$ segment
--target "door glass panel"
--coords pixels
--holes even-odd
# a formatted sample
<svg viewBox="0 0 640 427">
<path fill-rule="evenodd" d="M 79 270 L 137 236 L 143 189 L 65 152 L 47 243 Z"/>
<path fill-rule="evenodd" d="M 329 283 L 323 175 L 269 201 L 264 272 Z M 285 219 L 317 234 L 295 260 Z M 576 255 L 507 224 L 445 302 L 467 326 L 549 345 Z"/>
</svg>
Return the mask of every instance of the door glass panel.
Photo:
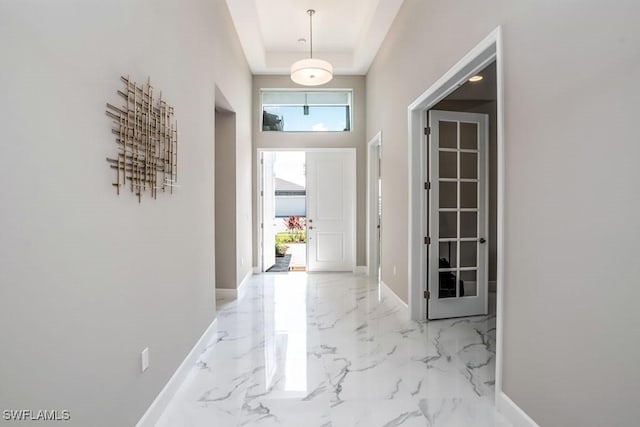
<svg viewBox="0 0 640 427">
<path fill-rule="evenodd" d="M 476 241 L 469 242 L 460 242 L 460 267 L 477 267 L 477 247 L 478 245 Z"/>
<path fill-rule="evenodd" d="M 439 268 L 457 268 L 457 242 L 439 242 Z"/>
<path fill-rule="evenodd" d="M 460 149 L 477 149 L 477 123 L 466 123 L 460 122 Z"/>
<path fill-rule="evenodd" d="M 460 169 L 460 177 L 468 179 L 478 179 L 478 166 L 477 153 L 472 153 L 460 152 L 461 160 Z"/>
<path fill-rule="evenodd" d="M 472 270 L 470 271 L 464 271 L 460 272 L 460 296 L 477 296 L 477 270 Z"/>
<path fill-rule="evenodd" d="M 488 173 L 485 162 L 487 152 L 486 129 L 484 119 L 480 120 L 480 116 L 467 115 L 454 112 L 439 112 L 438 116 L 446 119 L 434 121 L 431 115 L 432 131 L 438 138 L 433 140 L 429 154 L 433 168 L 430 178 L 437 195 L 432 192 L 429 201 L 429 213 L 432 219 L 429 228 L 435 246 L 431 246 L 431 254 L 428 263 L 428 285 L 433 299 L 430 303 L 429 316 L 434 318 L 473 315 L 483 312 L 487 288 L 485 247 L 479 243 L 479 236 L 486 236 L 487 194 L 484 181 Z"/>
<path fill-rule="evenodd" d="M 457 182 L 440 182 L 439 189 L 439 208 L 457 208 Z"/>
<path fill-rule="evenodd" d="M 477 212 L 460 212 L 460 237 L 464 238 L 467 237 L 477 237 Z M 442 231 L 442 224 L 441 229 Z M 442 212 L 441 215 L 442 218 Z"/>
<path fill-rule="evenodd" d="M 457 212 L 440 212 L 439 217 L 439 238 L 457 238 Z"/>
<path fill-rule="evenodd" d="M 460 182 L 461 202 L 461 208 L 478 208 L 477 199 L 477 189 L 478 185 L 477 182 Z"/>
<path fill-rule="evenodd" d="M 441 151 L 439 154 L 439 172 L 440 178 L 457 178 L 457 152 L 445 152 Z"/>
<path fill-rule="evenodd" d="M 439 121 L 439 144 L 440 148 L 457 148 L 457 122 Z"/>
<path fill-rule="evenodd" d="M 439 272 L 439 298 L 456 298 L 456 272 Z"/>
</svg>

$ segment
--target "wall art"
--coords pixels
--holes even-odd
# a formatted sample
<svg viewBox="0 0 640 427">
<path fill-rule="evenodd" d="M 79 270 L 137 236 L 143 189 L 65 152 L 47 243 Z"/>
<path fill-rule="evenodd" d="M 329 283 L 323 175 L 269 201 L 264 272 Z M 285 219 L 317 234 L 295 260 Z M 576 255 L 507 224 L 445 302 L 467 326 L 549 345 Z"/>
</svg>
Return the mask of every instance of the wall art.
<svg viewBox="0 0 640 427">
<path fill-rule="evenodd" d="M 150 196 L 156 199 L 158 191 L 173 193 L 173 188 L 177 182 L 177 150 L 178 146 L 177 125 L 174 115 L 174 108 L 166 103 L 162 98 L 161 91 L 156 100 L 149 78 L 145 84 L 138 85 L 129 78 L 123 76 L 124 89 L 116 91 L 123 100 L 123 105 L 118 107 L 108 103 L 106 113 L 113 121 L 114 126 L 112 130 L 117 146 L 117 156 L 106 159 L 116 174 L 114 185 L 119 196 L 121 187 L 127 187 L 141 200 L 143 192 L 149 190 Z"/>
</svg>

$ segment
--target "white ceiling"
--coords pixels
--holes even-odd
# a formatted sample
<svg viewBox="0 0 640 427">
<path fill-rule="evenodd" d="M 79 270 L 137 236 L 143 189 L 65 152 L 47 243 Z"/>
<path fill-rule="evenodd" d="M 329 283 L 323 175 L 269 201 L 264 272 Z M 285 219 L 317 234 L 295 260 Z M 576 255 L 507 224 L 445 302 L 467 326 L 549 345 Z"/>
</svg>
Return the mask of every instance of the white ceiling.
<svg viewBox="0 0 640 427">
<path fill-rule="evenodd" d="M 309 56 L 309 19 L 306 10 L 315 8 L 316 12 L 313 18 L 313 43 L 314 57 L 333 63 L 335 74 L 350 75 L 360 75 L 366 73 L 404 0 L 226 0 L 229 9 L 241 43 L 253 74 L 288 74 L 292 63 Z M 299 43 L 300 38 L 306 38 L 308 43 Z"/>
<path fill-rule="evenodd" d="M 483 76 L 483 80 L 476 82 L 468 82 L 468 81 L 461 86 L 445 98 L 447 100 L 466 100 L 489 101 L 495 101 L 497 97 L 496 68 L 496 64 L 495 61 L 476 74 Z"/>
</svg>

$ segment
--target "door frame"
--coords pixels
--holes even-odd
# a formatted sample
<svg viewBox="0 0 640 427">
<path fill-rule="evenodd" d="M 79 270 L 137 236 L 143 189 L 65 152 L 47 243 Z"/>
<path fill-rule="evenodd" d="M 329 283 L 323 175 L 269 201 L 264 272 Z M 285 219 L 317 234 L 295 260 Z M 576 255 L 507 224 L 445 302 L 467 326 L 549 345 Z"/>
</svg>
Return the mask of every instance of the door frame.
<svg viewBox="0 0 640 427">
<path fill-rule="evenodd" d="M 379 161 L 382 139 L 381 130 L 368 142 L 367 151 L 367 234 L 366 238 L 367 244 L 367 267 L 368 275 L 371 276 L 375 275 L 374 266 L 380 265 L 380 255 L 377 250 L 379 246 L 379 233 L 377 228 L 378 216 L 378 203 L 379 195 L 378 180 L 380 173 Z"/>
<path fill-rule="evenodd" d="M 426 289 L 427 267 L 427 252 L 424 239 L 428 230 L 427 217 L 427 195 L 423 184 L 427 178 L 425 163 L 426 153 L 426 137 L 424 133 L 426 112 L 464 83 L 472 76 L 492 62 L 496 61 L 497 109 L 497 296 L 495 394 L 497 403 L 502 390 L 503 330 L 504 232 L 505 215 L 504 210 L 505 182 L 504 100 L 503 43 L 502 28 L 498 26 L 462 58 L 430 87 L 408 106 L 408 133 L 409 139 L 408 162 L 409 168 L 408 287 L 408 302 L 410 317 L 415 320 L 427 319 L 427 303 L 423 293 Z"/>
<path fill-rule="evenodd" d="M 260 190 L 262 187 L 262 177 L 260 160 L 262 152 L 348 152 L 353 153 L 352 160 L 353 158 L 353 171 L 357 170 L 357 153 L 356 148 L 313 148 L 291 147 L 264 147 L 256 149 L 256 189 L 255 193 L 257 210 L 256 221 L 256 231 L 254 237 L 257 244 L 257 265 L 254 270 L 255 274 L 263 273 L 263 258 L 262 253 L 263 249 L 262 234 L 260 224 L 261 219 L 263 215 L 263 204 Z M 351 218 L 352 224 L 352 243 L 353 247 L 352 260 L 352 271 L 356 273 L 357 254 L 357 173 L 352 187 L 353 206 Z"/>
</svg>

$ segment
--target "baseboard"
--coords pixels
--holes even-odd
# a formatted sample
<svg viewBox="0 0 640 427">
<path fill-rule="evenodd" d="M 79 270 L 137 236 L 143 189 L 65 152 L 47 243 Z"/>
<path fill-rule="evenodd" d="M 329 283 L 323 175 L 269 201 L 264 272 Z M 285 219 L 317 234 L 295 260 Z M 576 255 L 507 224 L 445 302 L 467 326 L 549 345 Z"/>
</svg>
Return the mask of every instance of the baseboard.
<svg viewBox="0 0 640 427">
<path fill-rule="evenodd" d="M 175 394 L 184 381 L 191 370 L 195 365 L 208 344 L 213 340 L 217 331 L 217 317 L 211 323 L 179 366 L 136 425 L 136 427 L 151 427 L 155 426 L 160 417 Z"/>
<path fill-rule="evenodd" d="M 359 275 L 367 275 L 368 273 L 368 267 L 366 266 L 355 266 L 353 272 L 354 274 Z"/>
<path fill-rule="evenodd" d="M 254 267 L 253 268 L 253 274 L 259 274 L 263 272 L 261 270 L 260 267 L 256 266 Z"/>
<path fill-rule="evenodd" d="M 246 293 L 247 287 L 246 285 L 253 274 L 253 270 L 251 269 L 250 269 L 245 276 L 238 286 L 237 293 L 237 299 L 239 300 L 243 298 Z"/>
<path fill-rule="evenodd" d="M 231 299 L 236 299 L 237 295 L 238 294 L 236 289 L 217 289 L 215 290 L 216 294 L 216 298 Z"/>
<path fill-rule="evenodd" d="M 499 392 L 497 397 L 496 406 L 497 410 L 515 427 L 539 427 L 539 425 L 530 417 L 514 402 L 503 392 Z"/>
<path fill-rule="evenodd" d="M 401 309 L 404 315 L 408 318 L 409 316 L 409 311 L 408 304 L 404 302 L 401 298 L 397 296 L 389 286 L 381 280 L 380 285 L 381 292 L 385 297 L 391 301 Z"/>
<path fill-rule="evenodd" d="M 249 270 L 243 279 L 239 284 L 237 289 L 226 289 L 224 288 L 216 289 L 216 298 L 231 299 L 241 299 L 246 293 L 246 285 L 253 274 L 253 270 Z"/>
</svg>

